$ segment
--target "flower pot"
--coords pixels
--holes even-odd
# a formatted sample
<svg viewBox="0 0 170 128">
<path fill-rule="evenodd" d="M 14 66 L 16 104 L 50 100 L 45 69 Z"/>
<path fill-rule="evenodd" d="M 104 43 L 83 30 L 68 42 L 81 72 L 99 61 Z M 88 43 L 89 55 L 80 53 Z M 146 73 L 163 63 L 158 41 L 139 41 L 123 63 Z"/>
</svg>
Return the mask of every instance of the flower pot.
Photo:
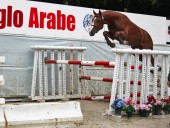
<svg viewBox="0 0 170 128">
<path fill-rule="evenodd" d="M 151 111 L 143 110 L 139 110 L 138 112 L 141 117 L 148 117 L 150 112 Z"/>
<path fill-rule="evenodd" d="M 162 107 L 159 105 L 155 105 L 157 106 L 154 106 L 152 111 L 153 115 L 161 115 Z"/>
<path fill-rule="evenodd" d="M 115 109 L 115 115 L 119 116 L 120 114 L 121 116 L 122 109 Z"/>
<path fill-rule="evenodd" d="M 127 116 L 128 117 L 132 117 L 133 113 L 134 112 L 126 112 Z"/>
</svg>

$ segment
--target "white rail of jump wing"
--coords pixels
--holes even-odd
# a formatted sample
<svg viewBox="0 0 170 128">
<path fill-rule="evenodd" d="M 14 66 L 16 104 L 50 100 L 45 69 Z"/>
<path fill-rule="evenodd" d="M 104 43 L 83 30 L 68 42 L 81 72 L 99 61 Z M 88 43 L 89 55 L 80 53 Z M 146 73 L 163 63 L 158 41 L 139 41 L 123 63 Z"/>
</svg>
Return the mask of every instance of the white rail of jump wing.
<svg viewBox="0 0 170 128">
<path fill-rule="evenodd" d="M 114 53 L 121 53 L 125 54 L 123 53 L 137 54 L 142 54 L 157 55 L 170 55 L 170 51 L 161 51 L 155 50 L 145 49 L 141 50 L 137 49 L 112 49 L 111 51 Z"/>
<path fill-rule="evenodd" d="M 32 49 L 39 50 L 87 50 L 87 47 L 75 47 L 61 46 L 47 46 L 43 45 L 45 46 L 31 46 Z"/>
</svg>

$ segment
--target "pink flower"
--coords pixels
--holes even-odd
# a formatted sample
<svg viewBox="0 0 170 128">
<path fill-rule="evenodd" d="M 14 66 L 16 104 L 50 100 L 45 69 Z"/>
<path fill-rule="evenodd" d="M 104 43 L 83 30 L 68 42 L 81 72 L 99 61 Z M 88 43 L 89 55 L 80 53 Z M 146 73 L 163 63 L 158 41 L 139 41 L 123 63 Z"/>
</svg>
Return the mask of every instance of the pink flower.
<svg viewBox="0 0 170 128">
<path fill-rule="evenodd" d="M 158 100 L 157 99 L 157 104 L 160 105 L 162 104 L 162 101 Z"/>
<path fill-rule="evenodd" d="M 138 105 L 136 109 L 139 110 L 145 110 L 149 111 L 152 106 L 150 105 L 152 104 L 145 105 L 147 104 L 140 104 L 142 105 Z"/>
<path fill-rule="evenodd" d="M 138 103 L 135 101 L 133 101 L 132 104 L 135 105 Z"/>
<path fill-rule="evenodd" d="M 128 98 L 125 102 L 126 105 L 130 105 L 132 103 L 132 99 L 130 98 Z"/>
<path fill-rule="evenodd" d="M 153 106 L 150 104 L 148 104 L 148 107 L 151 108 Z"/>
<path fill-rule="evenodd" d="M 132 100 L 131 96 L 130 98 L 128 98 L 125 102 L 126 105 L 130 105 L 131 104 L 135 105 L 136 103 L 136 101 L 132 101 Z"/>
<path fill-rule="evenodd" d="M 162 101 L 158 100 L 155 100 L 157 101 L 153 104 L 156 105 L 162 105 Z"/>
</svg>

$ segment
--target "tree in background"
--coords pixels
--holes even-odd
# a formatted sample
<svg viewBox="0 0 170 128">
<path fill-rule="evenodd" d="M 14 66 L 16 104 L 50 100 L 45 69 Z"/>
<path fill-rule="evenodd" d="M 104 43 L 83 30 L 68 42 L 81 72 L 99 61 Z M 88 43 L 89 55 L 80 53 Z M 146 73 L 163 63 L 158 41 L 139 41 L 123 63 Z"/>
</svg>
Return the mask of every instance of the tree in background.
<svg viewBox="0 0 170 128">
<path fill-rule="evenodd" d="M 153 9 L 152 10 L 154 11 L 152 11 L 154 15 L 163 16 L 168 17 L 166 18 L 170 18 L 170 0 L 155 0 L 155 3 L 153 5 Z"/>
<path fill-rule="evenodd" d="M 67 2 L 69 3 L 67 4 L 74 6 L 78 6 L 92 8 L 108 10 L 121 11 L 125 11 L 123 10 L 133 13 L 146 14 L 151 15 L 164 16 L 170 18 L 170 0 L 31 0 L 34 1 L 48 2 L 51 3 L 64 4 Z"/>
<path fill-rule="evenodd" d="M 150 0 L 128 0 L 128 3 L 127 7 L 129 12 L 143 14 L 151 14 L 152 10 L 152 1 Z"/>
<path fill-rule="evenodd" d="M 168 17 L 170 18 L 170 0 L 128 0 L 128 11 L 134 13 L 146 14 L 151 15 L 163 16 Z"/>
<path fill-rule="evenodd" d="M 110 10 L 119 11 L 123 11 L 123 6 L 122 2 L 124 1 L 121 0 L 106 0 L 104 1 L 105 9 Z"/>
</svg>

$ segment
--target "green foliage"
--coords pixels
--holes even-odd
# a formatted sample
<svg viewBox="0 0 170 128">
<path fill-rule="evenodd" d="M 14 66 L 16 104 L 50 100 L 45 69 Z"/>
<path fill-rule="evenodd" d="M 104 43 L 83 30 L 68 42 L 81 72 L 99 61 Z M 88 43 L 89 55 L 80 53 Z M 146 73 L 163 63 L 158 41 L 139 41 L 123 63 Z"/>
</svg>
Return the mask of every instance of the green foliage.
<svg viewBox="0 0 170 128">
<path fill-rule="evenodd" d="M 131 104 L 127 106 L 122 110 L 128 113 L 132 113 L 136 111 L 134 107 L 135 106 Z"/>
<path fill-rule="evenodd" d="M 170 114 L 170 103 L 166 104 L 165 104 L 163 108 L 163 110 L 165 113 L 166 114 Z"/>
</svg>

